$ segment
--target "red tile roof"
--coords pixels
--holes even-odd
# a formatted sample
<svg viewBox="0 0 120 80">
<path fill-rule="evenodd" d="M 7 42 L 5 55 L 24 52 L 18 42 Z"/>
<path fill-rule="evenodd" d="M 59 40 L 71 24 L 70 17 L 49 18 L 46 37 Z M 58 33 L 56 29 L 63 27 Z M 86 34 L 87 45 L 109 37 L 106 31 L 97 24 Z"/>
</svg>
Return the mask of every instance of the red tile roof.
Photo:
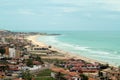
<svg viewBox="0 0 120 80">
<path fill-rule="evenodd" d="M 33 61 L 33 64 L 38 65 L 40 65 L 40 62 L 38 61 Z"/>
<path fill-rule="evenodd" d="M 57 72 L 61 72 L 62 74 L 66 74 L 72 76 L 77 76 L 79 74 L 75 72 L 71 72 L 67 70 L 65 70 L 62 68 L 51 68 L 52 71 Z"/>
</svg>

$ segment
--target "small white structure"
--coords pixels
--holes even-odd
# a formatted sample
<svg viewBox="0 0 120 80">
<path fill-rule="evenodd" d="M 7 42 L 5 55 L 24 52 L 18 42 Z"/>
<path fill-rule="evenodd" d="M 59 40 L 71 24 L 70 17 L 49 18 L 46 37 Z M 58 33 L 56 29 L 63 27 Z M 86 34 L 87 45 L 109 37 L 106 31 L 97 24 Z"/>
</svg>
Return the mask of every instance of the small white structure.
<svg viewBox="0 0 120 80">
<path fill-rule="evenodd" d="M 38 70 L 42 68 L 42 66 L 40 65 L 38 66 L 34 65 L 31 69 L 29 66 L 29 70 L 32 71 Z"/>
<path fill-rule="evenodd" d="M 9 57 L 14 58 L 16 57 L 16 52 L 14 48 L 9 48 Z"/>
<path fill-rule="evenodd" d="M 24 67 L 19 67 L 19 69 L 24 70 L 28 70 L 33 71 L 41 69 L 43 67 L 41 65 L 35 66 L 37 65 L 33 65 L 33 67 L 23 66 Z"/>
</svg>

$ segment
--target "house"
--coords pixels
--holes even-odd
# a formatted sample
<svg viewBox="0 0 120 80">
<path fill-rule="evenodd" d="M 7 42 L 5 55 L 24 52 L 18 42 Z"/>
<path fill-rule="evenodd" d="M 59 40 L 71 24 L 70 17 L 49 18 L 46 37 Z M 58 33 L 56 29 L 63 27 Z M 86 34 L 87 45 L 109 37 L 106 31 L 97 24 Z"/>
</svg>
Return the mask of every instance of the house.
<svg viewBox="0 0 120 80">
<path fill-rule="evenodd" d="M 94 73 L 98 71 L 100 67 L 100 65 L 99 64 L 95 64 L 84 62 L 86 61 L 80 60 L 71 59 L 65 62 L 67 63 L 63 65 L 70 70 L 71 72 L 75 72 L 84 73 L 82 72 L 90 73 Z"/>
<path fill-rule="evenodd" d="M 35 65 L 39 65 L 42 64 L 38 61 L 33 61 L 33 64 Z"/>
<path fill-rule="evenodd" d="M 9 66 L 9 70 L 14 71 L 19 71 L 20 70 L 18 65 L 7 65 Z"/>
<path fill-rule="evenodd" d="M 80 75 L 79 77 L 79 73 L 75 72 L 71 72 L 68 70 L 64 70 L 63 68 L 59 68 L 55 67 L 50 69 L 55 72 L 59 72 L 65 75 L 64 77 L 68 80 L 81 80 Z M 54 77 L 53 73 L 52 76 Z M 55 73 L 54 72 L 54 74 L 55 74 Z"/>
</svg>

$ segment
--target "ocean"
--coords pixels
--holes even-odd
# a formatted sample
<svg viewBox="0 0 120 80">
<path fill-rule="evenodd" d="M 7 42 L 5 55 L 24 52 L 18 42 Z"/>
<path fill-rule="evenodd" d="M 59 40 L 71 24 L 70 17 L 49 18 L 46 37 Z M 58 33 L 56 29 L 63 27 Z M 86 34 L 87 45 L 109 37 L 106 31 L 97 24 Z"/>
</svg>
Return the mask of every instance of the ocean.
<svg viewBox="0 0 120 80">
<path fill-rule="evenodd" d="M 120 32 L 118 31 L 58 31 L 54 32 L 56 31 L 52 31 L 47 33 L 53 33 L 60 34 L 62 35 L 54 36 L 43 36 L 38 39 L 40 41 L 45 43 L 49 45 L 51 45 L 57 48 L 65 51 L 68 52 L 86 57 L 100 61 L 102 61 L 113 65 L 118 66 L 120 65 Z"/>
</svg>

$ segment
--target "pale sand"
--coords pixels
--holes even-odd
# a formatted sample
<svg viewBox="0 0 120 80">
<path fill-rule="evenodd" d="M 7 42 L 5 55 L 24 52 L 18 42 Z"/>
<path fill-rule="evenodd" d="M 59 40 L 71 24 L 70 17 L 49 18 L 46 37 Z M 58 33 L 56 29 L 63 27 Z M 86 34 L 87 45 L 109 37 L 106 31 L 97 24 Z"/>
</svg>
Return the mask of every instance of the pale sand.
<svg viewBox="0 0 120 80">
<path fill-rule="evenodd" d="M 91 63 L 100 62 L 98 63 L 107 64 L 105 62 L 99 61 L 85 57 L 75 54 L 68 52 L 66 52 L 62 50 L 60 50 L 52 46 L 51 50 L 57 51 L 65 56 L 61 57 L 62 56 L 57 57 L 59 56 L 53 56 L 52 59 L 54 58 L 61 59 L 68 59 L 72 58 L 77 59 L 81 59 Z M 31 40 L 29 41 L 32 41 L 33 44 L 38 45 L 42 47 L 48 47 L 48 45 L 44 44 L 46 43 L 40 42 L 37 40 L 41 35 L 35 35 L 33 36 L 29 36 L 25 39 Z"/>
<path fill-rule="evenodd" d="M 30 36 L 26 37 L 26 39 L 32 41 L 33 44 L 35 45 L 39 45 L 41 47 L 47 47 L 47 45 L 45 43 L 41 42 L 38 41 L 38 38 L 42 35 L 37 35 L 33 36 Z"/>
</svg>

